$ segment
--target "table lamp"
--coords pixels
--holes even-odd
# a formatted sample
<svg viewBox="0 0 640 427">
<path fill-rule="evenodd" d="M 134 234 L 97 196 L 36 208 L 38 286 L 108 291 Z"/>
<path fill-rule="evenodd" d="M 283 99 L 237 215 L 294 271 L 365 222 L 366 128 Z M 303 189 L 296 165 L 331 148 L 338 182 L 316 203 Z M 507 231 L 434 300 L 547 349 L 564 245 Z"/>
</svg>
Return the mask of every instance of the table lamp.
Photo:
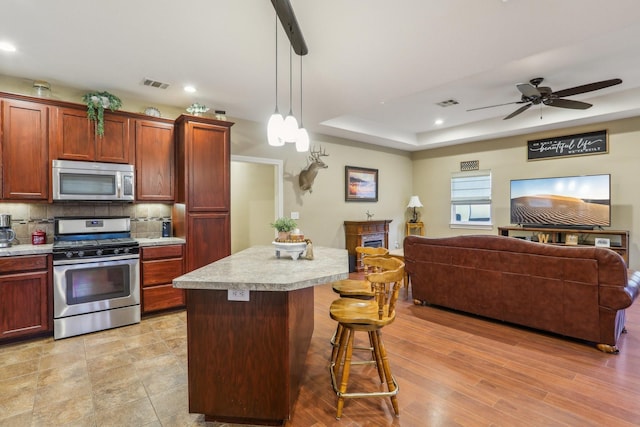
<svg viewBox="0 0 640 427">
<path fill-rule="evenodd" d="M 420 201 L 418 196 L 411 196 L 409 203 L 406 208 L 413 208 L 413 212 L 411 221 L 410 222 L 414 223 L 418 221 L 418 215 L 416 211 L 416 208 L 420 207 L 424 207 Z"/>
</svg>

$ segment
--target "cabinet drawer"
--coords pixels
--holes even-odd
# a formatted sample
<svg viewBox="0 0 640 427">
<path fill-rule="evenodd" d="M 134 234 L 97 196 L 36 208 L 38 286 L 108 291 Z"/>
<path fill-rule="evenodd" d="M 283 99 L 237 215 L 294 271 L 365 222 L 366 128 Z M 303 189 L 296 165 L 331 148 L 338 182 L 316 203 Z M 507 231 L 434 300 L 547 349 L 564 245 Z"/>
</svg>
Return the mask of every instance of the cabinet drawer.
<svg viewBox="0 0 640 427">
<path fill-rule="evenodd" d="M 142 286 L 145 287 L 154 285 L 171 283 L 173 279 L 183 274 L 183 258 L 177 259 L 165 259 L 150 261 L 144 261 L 142 264 Z"/>
<path fill-rule="evenodd" d="M 146 260 L 162 258 L 175 258 L 182 257 L 183 253 L 183 245 L 169 245 L 165 246 L 146 247 L 142 249 L 142 259 Z"/>
<path fill-rule="evenodd" d="M 185 304 L 184 291 L 180 289 L 173 288 L 172 285 L 161 285 L 156 287 L 145 288 L 142 290 L 143 312 L 147 312 L 182 306 Z"/>
<path fill-rule="evenodd" d="M 0 271 L 3 274 L 13 272 L 22 272 L 40 270 L 47 270 L 47 255 L 42 255 L 40 256 L 26 256 L 4 257 L 0 257 Z"/>
</svg>

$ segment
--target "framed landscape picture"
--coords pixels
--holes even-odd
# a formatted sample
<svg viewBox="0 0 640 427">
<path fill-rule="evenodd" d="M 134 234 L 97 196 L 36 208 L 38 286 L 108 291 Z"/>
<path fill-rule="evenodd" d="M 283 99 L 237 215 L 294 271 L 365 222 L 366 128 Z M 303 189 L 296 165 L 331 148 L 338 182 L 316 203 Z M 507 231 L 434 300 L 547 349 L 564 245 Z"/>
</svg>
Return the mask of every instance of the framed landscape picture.
<svg viewBox="0 0 640 427">
<path fill-rule="evenodd" d="M 378 170 L 351 166 L 345 166 L 345 201 L 374 202 L 378 202 Z"/>
</svg>

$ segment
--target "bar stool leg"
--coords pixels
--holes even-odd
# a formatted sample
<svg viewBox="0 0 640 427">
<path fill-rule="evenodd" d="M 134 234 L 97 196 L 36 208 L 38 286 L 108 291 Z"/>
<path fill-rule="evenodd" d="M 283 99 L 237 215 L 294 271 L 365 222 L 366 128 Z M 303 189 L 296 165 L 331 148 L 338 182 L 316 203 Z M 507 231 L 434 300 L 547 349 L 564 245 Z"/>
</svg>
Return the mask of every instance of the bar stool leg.
<svg viewBox="0 0 640 427">
<path fill-rule="evenodd" d="M 338 323 L 337 326 L 335 333 L 331 340 L 332 346 L 332 350 L 330 362 L 332 363 L 336 363 L 341 336 L 344 329 L 340 323 Z"/>
<path fill-rule="evenodd" d="M 350 371 L 353 348 L 354 331 L 350 328 L 344 328 L 343 335 L 347 335 L 346 340 L 341 340 L 341 346 L 346 341 L 346 349 L 342 371 L 340 386 L 338 394 L 337 406 L 336 419 L 340 419 L 344 405 L 344 398 L 343 394 L 347 392 L 347 387 Z M 343 352 L 340 352 L 341 355 Z"/>
<path fill-rule="evenodd" d="M 390 367 L 386 351 L 381 336 L 381 332 L 379 329 L 375 331 L 374 337 L 374 341 L 378 350 L 380 353 L 385 376 L 386 378 L 386 382 L 389 392 L 394 392 L 397 388 L 394 380 L 392 376 Z M 399 408 L 396 394 L 391 395 L 391 402 L 396 416 L 399 416 Z"/>
<path fill-rule="evenodd" d="M 372 357 L 375 362 L 381 384 L 385 382 L 382 362 L 382 358 L 379 350 L 379 346 L 376 344 L 376 340 L 375 331 L 368 331 L 368 335 L 369 339 L 372 349 Z"/>
</svg>

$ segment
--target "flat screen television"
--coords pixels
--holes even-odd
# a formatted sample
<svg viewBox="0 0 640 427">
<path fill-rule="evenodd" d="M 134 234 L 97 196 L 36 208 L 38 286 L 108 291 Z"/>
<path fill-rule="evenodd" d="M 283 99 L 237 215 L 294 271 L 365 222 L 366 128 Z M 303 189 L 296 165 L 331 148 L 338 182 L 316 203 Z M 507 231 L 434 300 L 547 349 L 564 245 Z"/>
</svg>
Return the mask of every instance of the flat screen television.
<svg viewBox="0 0 640 427">
<path fill-rule="evenodd" d="M 511 223 L 526 226 L 538 226 L 568 228 L 591 229 L 610 226 L 610 175 L 605 173 L 600 175 L 570 176 L 562 177 L 523 179 L 511 180 L 510 187 L 510 211 Z"/>
</svg>

